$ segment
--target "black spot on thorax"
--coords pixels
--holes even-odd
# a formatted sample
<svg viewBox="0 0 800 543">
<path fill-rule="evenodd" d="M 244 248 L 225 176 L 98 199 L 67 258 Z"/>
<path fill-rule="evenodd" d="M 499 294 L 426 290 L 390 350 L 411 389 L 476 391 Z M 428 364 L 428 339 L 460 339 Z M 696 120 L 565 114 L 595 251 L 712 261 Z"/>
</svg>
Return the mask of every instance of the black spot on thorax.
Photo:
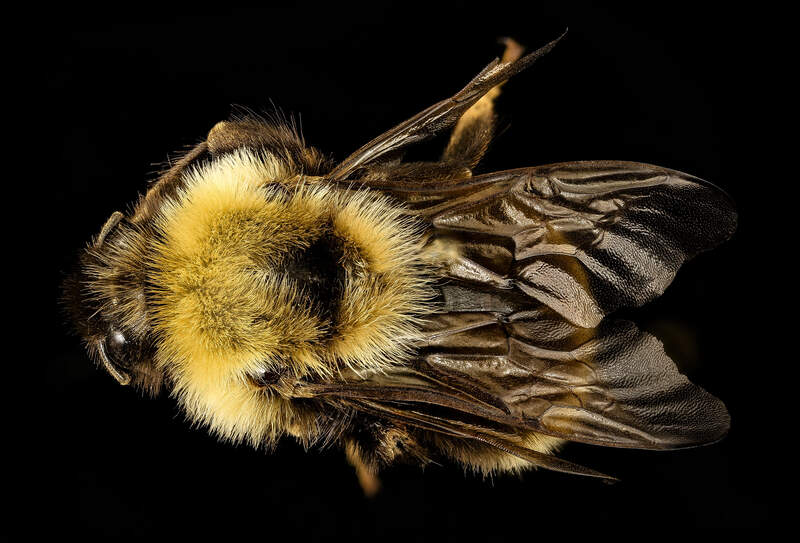
<svg viewBox="0 0 800 543">
<path fill-rule="evenodd" d="M 343 242 L 329 231 L 315 240 L 309 247 L 294 254 L 284 263 L 285 267 L 283 271 L 297 286 L 304 304 L 327 325 L 329 336 L 334 333 L 344 288 L 346 276 L 343 261 Z"/>
</svg>

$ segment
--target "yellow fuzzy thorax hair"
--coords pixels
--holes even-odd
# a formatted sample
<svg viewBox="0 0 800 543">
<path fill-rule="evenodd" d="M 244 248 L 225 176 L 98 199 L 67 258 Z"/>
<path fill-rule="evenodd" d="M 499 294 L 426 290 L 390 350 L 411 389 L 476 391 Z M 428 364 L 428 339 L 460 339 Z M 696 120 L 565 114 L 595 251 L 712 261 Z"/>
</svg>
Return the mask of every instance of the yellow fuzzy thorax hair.
<svg viewBox="0 0 800 543">
<path fill-rule="evenodd" d="M 152 309 L 152 322 L 158 337 L 157 362 L 174 382 L 174 391 L 194 421 L 205 424 L 222 437 L 259 444 L 274 438 L 291 422 L 286 402 L 253 386 L 252 377 L 267 371 L 290 371 L 296 377 L 331 377 L 344 367 L 359 371 L 380 371 L 389 365 L 403 362 L 417 338 L 420 316 L 430 311 L 429 293 L 419 255 L 422 235 L 417 224 L 383 197 L 367 191 L 343 190 L 311 180 L 290 176 L 272 156 L 241 150 L 187 172 L 183 189 L 162 207 L 154 222 L 158 233 L 150 268 L 148 295 Z M 326 316 L 310 301 L 302 283 L 288 271 L 291 263 L 321 240 L 335 240 L 337 261 L 324 263 L 339 273 L 341 286 L 331 303 L 336 313 Z"/>
</svg>

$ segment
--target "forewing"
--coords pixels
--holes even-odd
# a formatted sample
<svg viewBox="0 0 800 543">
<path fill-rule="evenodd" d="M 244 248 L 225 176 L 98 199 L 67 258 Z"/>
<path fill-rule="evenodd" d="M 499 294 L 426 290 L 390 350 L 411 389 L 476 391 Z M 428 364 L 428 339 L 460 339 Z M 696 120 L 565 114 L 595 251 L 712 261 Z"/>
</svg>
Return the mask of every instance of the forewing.
<svg viewBox="0 0 800 543">
<path fill-rule="evenodd" d="M 548 305 L 576 325 L 589 328 L 597 326 L 604 316 L 619 308 L 640 305 L 659 296 L 670 283 L 683 262 L 727 239 L 735 229 L 736 215 L 732 201 L 723 191 L 700 179 L 676 171 L 639 163 L 608 161 L 559 164 L 494 173 L 436 186 L 429 184 L 375 187 L 406 201 L 413 211 L 429 219 L 433 233 L 430 257 L 446 270 L 445 274 L 468 284 L 513 294 L 518 292 Z M 449 301 L 448 309 L 476 309 L 456 296 Z"/>
<path fill-rule="evenodd" d="M 343 382 L 307 385 L 313 395 L 365 401 L 407 421 L 427 421 L 428 429 L 466 432 L 508 444 L 516 430 L 530 430 L 572 441 L 627 448 L 672 449 L 701 445 L 721 439 L 730 425 L 724 404 L 680 374 L 658 340 L 625 321 L 608 322 L 593 330 L 576 328 L 547 307 L 504 315 L 496 313 L 441 314 L 429 322 L 426 340 L 420 347 L 420 357 L 414 364 L 362 379 L 351 376 Z"/>
<path fill-rule="evenodd" d="M 426 348 L 426 362 L 432 371 L 446 373 L 468 382 L 501 401 L 512 417 L 532 429 L 565 439 L 609 446 L 654 449 L 682 448 L 716 441 L 726 433 L 730 422 L 724 404 L 680 374 L 658 340 L 629 322 L 620 320 L 604 322 L 596 329 L 578 328 L 563 320 L 551 310 L 544 308 L 505 315 L 491 314 L 454 314 L 436 319 L 444 325 Z"/>
</svg>

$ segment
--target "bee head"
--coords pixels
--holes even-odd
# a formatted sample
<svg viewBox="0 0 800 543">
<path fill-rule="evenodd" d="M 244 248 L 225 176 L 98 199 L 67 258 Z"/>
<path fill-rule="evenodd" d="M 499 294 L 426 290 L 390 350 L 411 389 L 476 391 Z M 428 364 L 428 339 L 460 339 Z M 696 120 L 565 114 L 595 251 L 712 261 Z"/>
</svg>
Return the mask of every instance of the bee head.
<svg viewBox="0 0 800 543">
<path fill-rule="evenodd" d="M 155 349 L 147 320 L 148 310 L 145 292 L 145 277 L 147 233 L 127 221 L 122 213 L 116 211 L 106 222 L 97 237 L 81 254 L 75 271 L 64 281 L 62 299 L 77 331 L 93 359 L 102 366 L 122 385 L 133 384 L 155 394 L 160 388 L 163 379 L 153 363 Z"/>
</svg>

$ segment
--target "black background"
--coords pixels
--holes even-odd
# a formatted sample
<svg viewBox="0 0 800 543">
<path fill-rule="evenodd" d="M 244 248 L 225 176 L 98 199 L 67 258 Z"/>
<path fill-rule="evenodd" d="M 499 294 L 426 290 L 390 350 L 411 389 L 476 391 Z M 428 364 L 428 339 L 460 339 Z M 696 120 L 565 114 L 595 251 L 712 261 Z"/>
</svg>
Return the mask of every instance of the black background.
<svg viewBox="0 0 800 543">
<path fill-rule="evenodd" d="M 764 183 L 747 160 L 746 138 L 752 138 L 763 68 L 754 49 L 761 28 L 752 14 L 689 4 L 649 7 L 486 2 L 481 4 L 388 2 L 357 6 L 270 6 L 237 8 L 222 4 L 205 13 L 160 9 L 105 12 L 72 10 L 52 13 L 34 31 L 45 54 L 36 60 L 39 82 L 47 96 L 36 108 L 47 117 L 48 151 L 38 167 L 43 174 L 48 251 L 37 280 L 42 311 L 36 348 L 46 362 L 37 390 L 45 411 L 30 422 L 37 435 L 27 462 L 10 474 L 26 491 L 17 503 L 37 518 L 24 527 L 30 533 L 154 536 L 190 535 L 316 538 L 328 535 L 405 540 L 503 540 L 583 533 L 647 537 L 670 532 L 769 526 L 773 512 L 773 473 L 766 456 L 773 417 L 763 410 L 766 391 L 754 376 L 773 362 L 766 350 L 754 355 L 752 301 L 743 286 L 758 281 L 749 264 L 764 209 L 752 197 L 754 184 Z M 615 486 L 543 471 L 485 481 L 454 466 L 391 469 L 383 474 L 384 490 L 375 500 L 366 500 L 340 450 L 306 451 L 287 439 L 271 454 L 216 442 L 202 430 L 190 428 L 170 398 L 145 399 L 93 367 L 57 310 L 58 285 L 76 253 L 114 210 L 124 210 L 169 155 L 203 139 L 210 126 L 230 115 L 232 103 L 269 111 L 272 101 L 288 112 L 301 112 L 306 141 L 340 159 L 374 136 L 460 88 L 502 49 L 495 40 L 506 34 L 535 49 L 569 28 L 569 35 L 552 53 L 508 84 L 498 104 L 503 130 L 480 169 L 486 171 L 582 159 L 623 159 L 658 164 L 709 179 L 731 194 L 740 210 L 740 228 L 730 242 L 686 264 L 663 298 L 627 315 L 660 338 L 683 372 L 727 403 L 733 419 L 730 435 L 717 445 L 667 454 L 571 445 L 563 453 L 570 459 L 620 477 Z"/>
</svg>

